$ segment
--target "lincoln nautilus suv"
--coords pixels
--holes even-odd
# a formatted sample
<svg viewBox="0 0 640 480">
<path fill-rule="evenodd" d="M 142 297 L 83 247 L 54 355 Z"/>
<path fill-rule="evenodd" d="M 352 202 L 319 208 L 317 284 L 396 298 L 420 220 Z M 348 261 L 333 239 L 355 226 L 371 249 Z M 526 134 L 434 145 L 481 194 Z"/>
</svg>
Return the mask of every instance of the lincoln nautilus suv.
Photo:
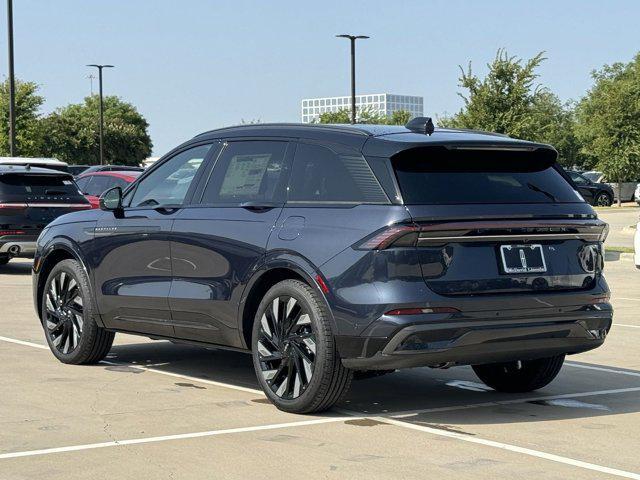
<svg viewBox="0 0 640 480">
<path fill-rule="evenodd" d="M 497 391 L 524 392 L 544 387 L 559 373 L 565 357 L 601 346 L 613 322 L 609 290 L 603 274 L 603 242 L 608 230 L 556 161 L 557 152 L 550 146 L 482 132 L 436 129 L 429 118 L 416 118 L 405 126 L 264 124 L 223 128 L 198 135 L 167 154 L 124 190 L 116 186 L 102 195 L 99 209 L 70 213 L 51 222 L 38 238 L 33 271 L 33 299 L 52 353 L 65 364 L 97 363 L 109 353 L 116 331 L 250 353 L 259 383 L 269 400 L 284 411 L 307 413 L 328 409 L 345 395 L 353 378 L 413 367 L 443 368 L 469 364 L 483 382 Z"/>
</svg>

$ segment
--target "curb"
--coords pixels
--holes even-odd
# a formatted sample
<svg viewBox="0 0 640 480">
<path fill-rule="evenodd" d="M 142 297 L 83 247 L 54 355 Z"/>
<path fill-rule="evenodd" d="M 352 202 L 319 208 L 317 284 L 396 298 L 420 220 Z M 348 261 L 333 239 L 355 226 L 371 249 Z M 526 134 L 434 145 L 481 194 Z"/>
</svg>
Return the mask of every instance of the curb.
<svg viewBox="0 0 640 480">
<path fill-rule="evenodd" d="M 622 261 L 627 262 L 634 263 L 634 254 L 632 253 L 612 251 L 605 251 L 605 262 L 616 261 Z"/>
</svg>

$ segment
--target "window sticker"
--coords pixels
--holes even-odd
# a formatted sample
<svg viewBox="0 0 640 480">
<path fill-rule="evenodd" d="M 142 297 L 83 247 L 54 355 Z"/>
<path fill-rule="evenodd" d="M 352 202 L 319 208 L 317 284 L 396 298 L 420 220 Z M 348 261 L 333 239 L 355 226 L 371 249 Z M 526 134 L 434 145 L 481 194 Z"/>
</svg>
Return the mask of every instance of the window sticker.
<svg viewBox="0 0 640 480">
<path fill-rule="evenodd" d="M 251 196 L 258 195 L 262 181 L 267 169 L 271 154 L 263 154 L 261 155 L 237 155 L 232 158 L 230 162 L 220 190 L 220 197 Z"/>
</svg>

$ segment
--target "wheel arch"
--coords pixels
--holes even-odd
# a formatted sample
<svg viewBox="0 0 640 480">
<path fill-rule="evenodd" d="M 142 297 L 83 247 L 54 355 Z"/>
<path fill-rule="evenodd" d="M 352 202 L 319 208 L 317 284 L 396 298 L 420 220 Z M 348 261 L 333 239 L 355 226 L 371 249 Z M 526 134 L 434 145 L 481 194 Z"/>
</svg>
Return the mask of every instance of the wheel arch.
<svg viewBox="0 0 640 480">
<path fill-rule="evenodd" d="M 93 288 L 89 271 L 82 257 L 79 246 L 72 240 L 66 237 L 55 238 L 55 240 L 46 246 L 38 261 L 37 267 L 33 268 L 37 276 L 37 283 L 35 286 L 35 306 L 39 318 L 42 319 L 42 297 L 45 283 L 52 269 L 59 263 L 64 260 L 71 259 L 77 261 L 82 267 L 89 280 L 89 285 L 92 290 Z M 103 326 L 99 315 L 96 320 L 99 325 Z M 92 303 L 96 302 L 92 293 L 91 298 Z"/>
<path fill-rule="evenodd" d="M 238 317 L 239 321 L 240 335 L 245 348 L 251 350 L 251 337 L 253 326 L 253 322 L 259 303 L 270 288 L 283 280 L 292 279 L 300 280 L 313 288 L 327 307 L 332 323 L 334 323 L 333 315 L 325 294 L 318 285 L 315 277 L 319 274 L 315 266 L 303 258 L 272 258 L 263 263 L 259 269 L 252 275 L 245 288 L 239 306 Z"/>
</svg>

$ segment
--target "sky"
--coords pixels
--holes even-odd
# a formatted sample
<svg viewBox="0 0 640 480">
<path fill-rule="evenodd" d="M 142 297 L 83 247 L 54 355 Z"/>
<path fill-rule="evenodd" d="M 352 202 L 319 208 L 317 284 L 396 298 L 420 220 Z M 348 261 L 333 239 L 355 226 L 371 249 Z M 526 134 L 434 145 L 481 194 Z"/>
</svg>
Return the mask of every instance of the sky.
<svg viewBox="0 0 640 480">
<path fill-rule="evenodd" d="M 15 68 L 17 78 L 37 82 L 46 101 L 43 113 L 80 101 L 90 92 L 89 63 L 111 63 L 117 67 L 105 72 L 104 95 L 116 95 L 134 104 L 149 122 L 154 155 L 160 155 L 202 131 L 249 121 L 300 121 L 300 99 L 309 97 L 349 95 L 350 89 L 348 40 L 333 37 L 344 32 L 371 36 L 357 45 L 357 88 L 359 93 L 389 93 L 424 96 L 425 115 L 435 117 L 458 111 L 462 104 L 458 86 L 459 66 L 472 62 L 473 69 L 482 75 L 500 47 L 524 59 L 544 50 L 548 58 L 539 70 L 539 81 L 565 101 L 582 97 L 591 86 L 591 72 L 605 64 L 629 61 L 640 49 L 640 1 L 519 1 L 515 0 L 323 1 L 105 0 L 14 0 Z M 4 2 L 0 3 L 0 77 L 7 76 L 6 12 Z"/>
</svg>

